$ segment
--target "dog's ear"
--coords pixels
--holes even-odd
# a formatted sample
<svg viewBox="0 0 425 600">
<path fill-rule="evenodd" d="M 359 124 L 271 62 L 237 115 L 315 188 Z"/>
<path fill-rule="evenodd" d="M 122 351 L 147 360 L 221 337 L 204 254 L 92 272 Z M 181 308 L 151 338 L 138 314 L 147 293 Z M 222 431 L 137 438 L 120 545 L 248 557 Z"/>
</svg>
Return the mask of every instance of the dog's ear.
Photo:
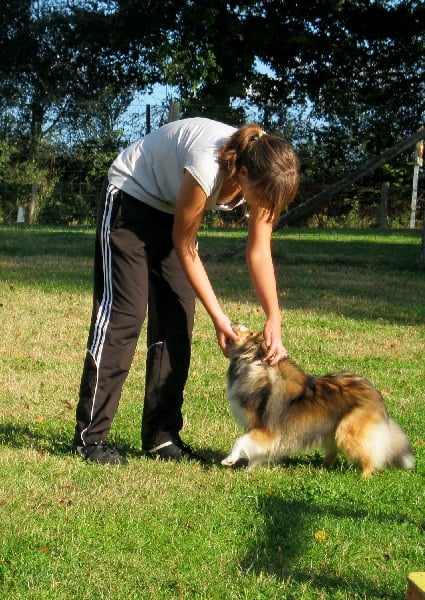
<svg viewBox="0 0 425 600">
<path fill-rule="evenodd" d="M 240 323 L 231 323 L 231 327 L 233 331 L 237 334 L 238 334 L 241 332 L 248 332 L 248 328 L 244 325 Z"/>
<path fill-rule="evenodd" d="M 258 359 L 262 359 L 267 355 L 268 349 L 265 343 L 263 334 L 262 332 L 257 334 L 258 340 Z"/>
</svg>

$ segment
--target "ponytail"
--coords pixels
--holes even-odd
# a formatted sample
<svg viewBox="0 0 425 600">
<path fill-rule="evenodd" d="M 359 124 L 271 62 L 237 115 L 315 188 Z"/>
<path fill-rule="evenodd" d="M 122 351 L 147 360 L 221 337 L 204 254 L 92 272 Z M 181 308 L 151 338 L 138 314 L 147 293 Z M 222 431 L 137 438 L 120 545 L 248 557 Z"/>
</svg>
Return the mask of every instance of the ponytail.
<svg viewBox="0 0 425 600">
<path fill-rule="evenodd" d="M 240 167 L 245 165 L 240 164 L 243 154 L 247 151 L 248 147 L 257 141 L 266 134 L 257 124 L 251 123 L 241 127 L 233 134 L 222 148 L 218 160 L 220 170 L 229 177 L 235 176 L 237 171 Z"/>
</svg>

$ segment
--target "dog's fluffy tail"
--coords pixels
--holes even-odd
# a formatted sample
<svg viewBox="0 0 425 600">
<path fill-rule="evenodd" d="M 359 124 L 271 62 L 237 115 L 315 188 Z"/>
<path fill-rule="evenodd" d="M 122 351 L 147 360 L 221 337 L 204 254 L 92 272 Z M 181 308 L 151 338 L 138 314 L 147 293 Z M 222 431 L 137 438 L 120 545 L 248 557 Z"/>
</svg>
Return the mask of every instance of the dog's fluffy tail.
<svg viewBox="0 0 425 600">
<path fill-rule="evenodd" d="M 389 449 L 388 463 L 392 466 L 407 469 L 411 469 L 415 466 L 415 461 L 413 453 L 406 435 L 399 425 L 391 418 L 389 420 L 389 429 L 391 441 L 391 446 Z"/>
<path fill-rule="evenodd" d="M 340 424 L 336 433 L 336 440 L 338 448 L 349 458 L 360 463 L 362 470 L 362 475 L 366 477 L 387 467 L 395 467 L 407 469 L 413 469 L 415 462 L 414 457 L 407 437 L 399 425 L 393 419 L 379 419 L 362 427 L 359 420 L 352 415 Z"/>
<path fill-rule="evenodd" d="M 382 422 L 373 426 L 368 432 L 366 444 L 370 453 L 372 471 L 379 471 L 386 467 L 394 467 L 408 469 L 414 468 L 415 461 L 407 436 L 401 428 L 393 419 L 389 418 L 387 423 Z M 367 475 L 367 472 L 363 474 Z"/>
</svg>

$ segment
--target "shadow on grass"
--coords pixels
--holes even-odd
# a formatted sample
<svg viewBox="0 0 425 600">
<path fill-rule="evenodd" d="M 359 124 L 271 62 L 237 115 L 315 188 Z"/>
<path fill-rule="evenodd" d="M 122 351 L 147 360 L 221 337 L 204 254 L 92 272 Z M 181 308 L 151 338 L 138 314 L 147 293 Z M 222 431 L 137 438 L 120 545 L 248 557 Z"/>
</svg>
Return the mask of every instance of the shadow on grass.
<svg viewBox="0 0 425 600">
<path fill-rule="evenodd" d="M 58 432 L 57 430 L 47 432 L 42 425 L 19 424 L 11 421 L 0 423 L 0 446 L 5 446 L 16 449 L 27 448 L 31 448 L 41 453 L 46 453 L 54 455 L 66 455 L 70 453 L 71 449 L 73 432 L 69 431 Z"/>
<path fill-rule="evenodd" d="M 16 449 L 30 448 L 41 454 L 49 454 L 55 456 L 64 456 L 69 455 L 72 451 L 72 446 L 74 431 L 72 427 L 66 430 L 51 429 L 50 426 L 48 430 L 43 423 L 37 424 L 19 424 L 15 422 L 9 421 L 0 424 L 0 446 L 5 446 Z M 138 453 L 129 446 L 125 446 L 124 451 L 130 455 L 135 455 Z"/>
<path fill-rule="evenodd" d="M 89 228 L 84 229 L 62 228 L 41 228 L 34 227 L 16 228 L 0 227 L 0 254 L 16 257 L 19 256 L 35 256 L 46 255 L 82 257 L 92 257 L 94 250 L 94 230 Z"/>
<path fill-rule="evenodd" d="M 287 230 L 279 233 L 273 243 L 273 251 L 279 285 L 284 295 L 283 306 L 289 309 L 308 310 L 320 314 L 332 312 L 359 320 L 379 320 L 401 324 L 419 325 L 425 323 L 423 296 L 425 292 L 423 273 L 414 266 L 419 252 L 420 234 L 415 231 L 395 230 L 390 232 L 336 231 L 327 233 L 309 230 L 298 232 Z M 94 231 L 59 230 L 39 230 L 5 231 L 0 243 L 0 257 L 6 257 L 4 269 L 0 268 L 0 276 L 11 285 L 36 286 L 46 290 L 77 290 L 92 292 L 92 262 L 94 243 Z M 222 300 L 239 302 L 243 299 L 257 303 L 247 271 L 243 250 L 230 259 L 217 261 L 214 257 L 222 250 L 242 237 L 222 231 L 218 232 L 202 232 L 200 243 L 201 254 L 209 255 L 206 264 L 218 296 Z"/>
<path fill-rule="evenodd" d="M 278 580 L 287 581 L 290 586 L 304 586 L 311 591 L 309 597 L 336 597 L 399 600 L 400 592 L 395 589 L 390 589 L 389 583 L 384 581 L 379 585 L 368 576 L 367 564 L 369 559 L 356 548 L 357 557 L 347 553 L 346 558 L 338 555 L 340 546 L 357 544 L 351 537 L 349 539 L 327 540 L 327 531 L 316 531 L 327 516 L 337 520 L 347 518 L 360 522 L 372 520 L 382 522 L 383 526 L 390 527 L 405 521 L 405 517 L 386 515 L 373 517 L 366 511 L 334 506 L 326 507 L 309 501 L 289 500 L 268 496 L 260 496 L 259 501 L 259 509 L 264 516 L 264 537 L 245 555 L 241 566 L 246 571 L 274 577 Z M 383 548 L 381 557 L 388 572 L 391 568 L 388 562 L 391 558 L 386 555 Z M 347 563 L 347 559 L 357 566 L 356 572 Z M 310 547 L 314 544 L 321 548 L 316 549 Z M 379 555 L 374 561 L 379 563 Z"/>
<path fill-rule="evenodd" d="M 74 433 L 73 428 L 61 431 L 49 429 L 48 432 L 42 424 L 18 424 L 15 422 L 7 421 L 0 424 L 0 447 L 8 447 L 14 449 L 33 449 L 41 455 L 48 454 L 54 456 L 66 456 L 72 453 L 72 445 Z M 140 449 L 132 446 L 121 439 L 117 442 L 122 449 L 123 454 L 128 458 L 146 458 L 144 453 Z M 209 466 L 219 465 L 221 460 L 225 456 L 207 448 L 199 451 L 199 454 L 207 459 Z"/>
<path fill-rule="evenodd" d="M 425 292 L 425 279 L 422 272 L 414 264 L 420 248 L 412 243 L 412 238 L 400 234 L 395 237 L 395 243 L 372 240 L 358 240 L 335 235 L 334 239 L 317 239 L 309 234 L 305 237 L 274 240 L 273 252 L 278 284 L 283 296 L 282 306 L 287 309 L 311 311 L 319 315 L 333 313 L 353 319 L 381 321 L 398 324 L 419 325 L 425 323 L 423 296 Z M 216 262 L 210 258 L 207 264 L 219 296 L 231 301 L 245 299 L 256 302 L 251 283 L 247 275 L 243 253 L 224 261 Z"/>
</svg>

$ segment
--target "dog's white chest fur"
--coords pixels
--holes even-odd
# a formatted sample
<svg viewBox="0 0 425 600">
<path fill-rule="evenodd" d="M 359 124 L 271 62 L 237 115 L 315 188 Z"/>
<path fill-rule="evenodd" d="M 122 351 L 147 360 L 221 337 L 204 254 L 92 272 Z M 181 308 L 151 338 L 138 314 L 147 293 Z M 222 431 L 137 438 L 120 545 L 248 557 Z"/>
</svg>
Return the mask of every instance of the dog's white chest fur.
<svg viewBox="0 0 425 600">
<path fill-rule="evenodd" d="M 243 405 L 242 399 L 252 394 L 252 382 L 256 380 L 260 372 L 263 372 L 264 368 L 263 362 L 259 360 L 247 364 L 243 376 L 235 379 L 230 378 L 227 385 L 227 395 L 232 413 L 235 420 L 245 431 L 248 427 L 246 409 Z"/>
<path fill-rule="evenodd" d="M 248 426 L 246 415 L 246 411 L 242 407 L 236 398 L 235 390 L 235 386 L 229 385 L 227 388 L 227 392 L 230 406 L 233 417 L 237 424 L 241 426 L 242 428 L 246 430 Z"/>
</svg>

